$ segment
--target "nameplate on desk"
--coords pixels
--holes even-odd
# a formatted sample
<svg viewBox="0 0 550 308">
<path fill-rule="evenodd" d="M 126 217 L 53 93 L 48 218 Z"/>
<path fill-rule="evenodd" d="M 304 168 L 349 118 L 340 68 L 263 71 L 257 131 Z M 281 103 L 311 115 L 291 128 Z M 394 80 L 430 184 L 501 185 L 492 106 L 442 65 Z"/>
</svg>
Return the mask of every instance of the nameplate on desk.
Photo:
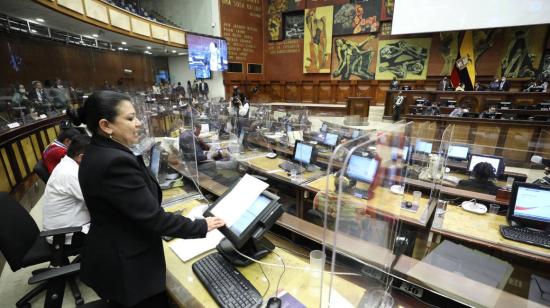
<svg viewBox="0 0 550 308">
<path fill-rule="evenodd" d="M 509 110 L 509 107 L 501 107 L 501 110 Z"/>
<path fill-rule="evenodd" d="M 420 103 L 415 105 L 418 107 L 422 107 L 424 105 Z"/>
<path fill-rule="evenodd" d="M 549 111 L 550 109 L 548 108 L 542 108 L 539 110 L 544 111 Z"/>
<path fill-rule="evenodd" d="M 40 114 L 39 117 L 39 119 L 45 119 L 48 117 L 44 114 Z"/>
<path fill-rule="evenodd" d="M 15 128 L 19 127 L 20 125 L 20 123 L 16 122 L 12 122 L 14 123 L 9 123 L 7 124 L 8 128 L 12 129 Z"/>
</svg>

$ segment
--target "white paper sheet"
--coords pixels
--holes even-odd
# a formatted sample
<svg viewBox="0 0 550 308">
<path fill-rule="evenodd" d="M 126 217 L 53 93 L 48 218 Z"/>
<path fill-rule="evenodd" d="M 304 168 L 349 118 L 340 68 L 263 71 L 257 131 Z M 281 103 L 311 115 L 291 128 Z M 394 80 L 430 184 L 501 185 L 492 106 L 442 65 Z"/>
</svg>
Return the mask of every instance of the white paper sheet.
<svg viewBox="0 0 550 308">
<path fill-rule="evenodd" d="M 209 250 L 214 249 L 219 242 L 224 238 L 223 234 L 219 230 L 214 230 L 207 233 L 206 238 L 194 239 L 175 239 L 169 246 L 176 255 L 184 262 L 186 262 L 191 259 Z"/>
<path fill-rule="evenodd" d="M 214 215 L 224 220 L 227 227 L 231 227 L 241 216 L 257 198 L 269 185 L 266 183 L 258 179 L 247 174 L 246 173 L 233 189 L 221 200 L 218 203 L 211 212 Z"/>
</svg>

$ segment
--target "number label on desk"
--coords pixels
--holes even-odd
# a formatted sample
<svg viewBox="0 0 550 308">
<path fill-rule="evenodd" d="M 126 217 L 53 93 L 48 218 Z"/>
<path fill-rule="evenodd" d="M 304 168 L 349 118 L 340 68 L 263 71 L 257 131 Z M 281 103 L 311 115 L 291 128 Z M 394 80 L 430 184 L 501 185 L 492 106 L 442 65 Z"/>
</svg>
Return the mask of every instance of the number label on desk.
<svg viewBox="0 0 550 308">
<path fill-rule="evenodd" d="M 365 266 L 361 270 L 362 273 L 368 277 L 372 278 L 376 280 L 381 281 L 383 280 L 383 276 L 381 272 L 373 268 Z"/>
<path fill-rule="evenodd" d="M 12 129 L 15 128 L 19 127 L 21 125 L 17 122 L 15 122 L 7 124 L 8 128 Z"/>
<path fill-rule="evenodd" d="M 407 293 L 415 296 L 419 298 L 421 298 L 423 294 L 423 290 L 420 288 L 408 283 L 404 282 L 402 282 L 399 289 Z"/>
</svg>

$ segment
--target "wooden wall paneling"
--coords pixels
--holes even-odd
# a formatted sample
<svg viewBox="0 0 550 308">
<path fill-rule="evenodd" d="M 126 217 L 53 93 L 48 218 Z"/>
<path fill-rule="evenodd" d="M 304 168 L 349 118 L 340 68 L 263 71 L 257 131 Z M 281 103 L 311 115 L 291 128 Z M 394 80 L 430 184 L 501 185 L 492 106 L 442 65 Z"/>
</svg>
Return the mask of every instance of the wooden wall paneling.
<svg viewBox="0 0 550 308">
<path fill-rule="evenodd" d="M 48 141 L 48 144 L 54 141 L 57 137 L 57 135 L 54 128 L 52 127 L 50 127 L 46 129 Z"/>
<path fill-rule="evenodd" d="M 8 156 L 8 152 L 6 148 L 2 148 L 1 147 L 0 152 L 2 155 L 2 162 L 8 176 L 10 184 L 11 187 L 15 186 L 16 181 L 14 172 L 10 164 L 10 160 Z"/>
<path fill-rule="evenodd" d="M 85 12 L 86 16 L 106 24 L 109 24 L 109 17 L 107 9 L 107 5 L 97 1 L 93 0 L 84 0 L 85 8 Z"/>
<path fill-rule="evenodd" d="M 12 186 L 9 180 L 9 176 L 7 171 L 3 162 L 0 162 L 0 191 L 4 192 L 8 192 L 12 190 Z"/>
<path fill-rule="evenodd" d="M 372 92 L 372 87 L 370 83 L 366 81 L 357 81 L 356 89 L 355 91 L 355 95 L 353 96 L 360 97 L 374 97 L 373 93 Z"/>
<path fill-rule="evenodd" d="M 301 101 L 305 103 L 313 103 L 315 100 L 314 89 L 314 85 L 312 81 L 303 81 L 301 85 Z"/>
<path fill-rule="evenodd" d="M 510 159 L 523 162 L 527 160 L 529 146 L 536 128 L 530 127 L 510 127 L 505 137 L 505 140 L 502 152 L 502 155 L 508 159 Z"/>
<path fill-rule="evenodd" d="M 435 123 L 430 121 L 414 121 L 413 124 L 412 136 L 413 138 L 429 139 L 435 139 L 436 137 L 436 131 L 437 131 Z M 416 139 L 412 141 L 415 143 Z"/>
<path fill-rule="evenodd" d="M 473 146 L 473 152 L 481 154 L 494 155 L 498 141 L 501 129 L 500 127 L 491 126 L 491 125 L 480 124 L 478 125 L 474 135 Z"/>
<path fill-rule="evenodd" d="M 296 103 L 300 101 L 299 88 L 298 84 L 294 82 L 286 82 L 285 85 L 284 91 L 285 95 L 285 101 L 287 102 Z"/>
<path fill-rule="evenodd" d="M 42 151 L 38 141 L 38 137 L 39 133 L 37 132 L 32 135 L 31 136 L 31 140 L 33 148 L 35 155 L 35 157 L 39 160 L 41 159 L 41 155 Z"/>
<path fill-rule="evenodd" d="M 470 143 L 470 134 L 471 126 L 466 124 L 454 124 L 453 134 L 451 138 L 451 143 Z"/>
<path fill-rule="evenodd" d="M 535 146 L 535 151 L 536 153 L 545 157 L 549 157 L 550 155 L 550 129 L 541 129 L 539 135 L 537 139 L 537 143 Z"/>
<path fill-rule="evenodd" d="M 19 174 L 21 179 L 27 176 L 27 170 L 26 165 L 23 159 L 23 156 L 19 148 L 19 146 L 17 142 L 13 142 L 11 145 L 11 150 L 14 155 L 17 165 L 16 163 L 17 168 L 15 173 L 17 179 L 17 174 Z"/>
<path fill-rule="evenodd" d="M 32 143 L 31 144 L 31 139 L 32 138 L 28 137 L 21 140 L 21 144 L 23 155 L 24 153 L 24 158 L 29 169 L 29 173 L 32 169 L 35 165 L 37 161 L 37 157 L 35 154 Z"/>
<path fill-rule="evenodd" d="M 353 96 L 353 94 L 351 82 L 347 81 L 348 82 L 340 82 L 336 84 L 335 85 L 336 90 L 335 101 L 337 103 L 345 103 L 347 100 L 347 98 Z"/>
<path fill-rule="evenodd" d="M 329 81 L 320 81 L 319 83 L 318 96 L 318 103 L 333 103 L 334 99 L 333 98 L 333 86 L 331 82 Z"/>
<path fill-rule="evenodd" d="M 273 102 L 279 101 L 283 101 L 284 87 L 282 84 L 276 83 L 272 83 L 270 84 L 271 92 L 271 101 L 275 101 Z"/>
</svg>

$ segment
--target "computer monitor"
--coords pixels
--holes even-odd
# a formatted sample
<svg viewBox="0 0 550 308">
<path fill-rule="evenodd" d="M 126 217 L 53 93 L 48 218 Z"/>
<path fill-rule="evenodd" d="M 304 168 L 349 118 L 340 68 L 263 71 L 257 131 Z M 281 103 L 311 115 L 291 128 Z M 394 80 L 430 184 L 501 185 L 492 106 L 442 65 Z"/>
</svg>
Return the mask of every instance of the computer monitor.
<svg viewBox="0 0 550 308">
<path fill-rule="evenodd" d="M 156 143 L 152 146 L 150 154 L 150 163 L 149 168 L 150 170 L 157 179 L 159 174 L 161 157 L 161 152 L 160 143 Z"/>
<path fill-rule="evenodd" d="M 314 145 L 296 140 L 295 143 L 293 156 L 293 160 L 299 163 L 305 164 L 309 164 L 314 163 Z"/>
<path fill-rule="evenodd" d="M 337 145 L 339 135 L 338 134 L 330 133 L 326 132 L 325 137 L 323 143 L 326 145 L 333 147 Z"/>
<path fill-rule="evenodd" d="M 407 145 L 403 147 L 402 154 L 402 160 L 406 162 L 410 161 L 409 160 L 410 148 L 411 146 L 409 145 Z"/>
<path fill-rule="evenodd" d="M 512 103 L 510 102 L 499 102 L 499 108 L 504 110 L 508 109 L 511 109 Z"/>
<path fill-rule="evenodd" d="M 354 130 L 352 133 L 351 138 L 354 139 L 358 138 L 360 134 L 360 131 L 358 130 Z"/>
<path fill-rule="evenodd" d="M 351 155 L 346 172 L 347 177 L 359 181 L 366 183 L 373 183 L 378 167 L 379 162 L 373 157 L 367 157 L 356 155 Z"/>
<path fill-rule="evenodd" d="M 483 155 L 479 154 L 472 154 L 468 165 L 468 171 L 472 171 L 476 164 L 483 162 L 486 162 L 490 164 L 494 167 L 495 171 L 495 175 L 498 176 L 502 175 L 502 174 L 504 170 L 504 162 L 502 157 L 500 156 Z"/>
<path fill-rule="evenodd" d="M 467 160 L 469 151 L 469 147 L 465 145 L 449 145 L 447 156 L 450 158 L 462 160 Z"/>
<path fill-rule="evenodd" d="M 201 133 L 205 133 L 209 132 L 209 129 L 210 127 L 208 123 L 201 123 Z"/>
<path fill-rule="evenodd" d="M 228 259 L 231 263 L 241 266 L 247 265 L 252 262 L 248 259 L 243 257 L 236 252 L 235 248 L 243 254 L 257 260 L 262 258 L 274 249 L 274 245 L 262 236 L 274 225 L 284 211 L 281 205 L 278 203 L 279 197 L 267 191 L 262 192 L 251 204 L 243 204 L 227 206 L 227 204 L 219 206 L 226 195 L 230 193 L 234 186 L 238 184 L 238 181 L 224 193 L 214 204 L 210 205 L 204 213 L 204 217 L 216 216 L 226 221 L 231 221 L 232 223 L 218 229 L 226 237 L 217 246 L 218 251 Z"/>
<path fill-rule="evenodd" d="M 328 128 L 328 124 L 327 123 L 323 123 L 320 129 L 321 132 L 327 132 Z"/>
<path fill-rule="evenodd" d="M 507 216 L 508 222 L 514 222 L 522 226 L 545 230 L 550 226 L 550 187 L 537 184 L 521 182 L 514 182 L 512 189 L 511 200 L 508 210 Z"/>
<path fill-rule="evenodd" d="M 421 153 L 427 154 L 431 154 L 433 145 L 431 142 L 427 142 L 420 139 L 418 140 L 417 140 L 415 144 L 415 148 L 416 152 Z"/>
</svg>

